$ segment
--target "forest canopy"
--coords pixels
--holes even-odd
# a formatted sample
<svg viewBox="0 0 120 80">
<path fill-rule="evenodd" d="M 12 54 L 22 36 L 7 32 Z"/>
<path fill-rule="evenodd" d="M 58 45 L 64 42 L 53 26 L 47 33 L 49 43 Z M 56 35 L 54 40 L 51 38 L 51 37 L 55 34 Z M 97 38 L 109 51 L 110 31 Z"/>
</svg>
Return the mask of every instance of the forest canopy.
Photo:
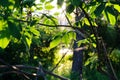
<svg viewBox="0 0 120 80">
<path fill-rule="evenodd" d="M 119 70 L 120 64 L 120 24 L 120 0 L 0 0 L 0 80 L 60 80 L 58 79 L 65 80 L 102 80 L 104 77 L 104 80 L 119 80 L 120 76 L 120 68 Z"/>
</svg>

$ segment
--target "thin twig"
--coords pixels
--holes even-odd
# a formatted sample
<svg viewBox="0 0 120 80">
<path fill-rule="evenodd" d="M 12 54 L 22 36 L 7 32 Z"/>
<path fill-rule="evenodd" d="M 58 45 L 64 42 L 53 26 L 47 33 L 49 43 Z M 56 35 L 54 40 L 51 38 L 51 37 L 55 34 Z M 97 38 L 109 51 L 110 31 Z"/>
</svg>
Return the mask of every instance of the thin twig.
<svg viewBox="0 0 120 80">
<path fill-rule="evenodd" d="M 60 60 L 58 62 L 55 66 L 51 71 L 52 72 L 56 69 L 61 62 L 66 55 L 67 53 L 68 52 L 64 53 Z"/>
<path fill-rule="evenodd" d="M 68 52 L 69 51 L 66 51 L 58 62 L 55 66 L 51 71 L 52 72 L 57 68 L 60 63 L 66 55 Z M 72 49 L 72 41 L 71 44 L 70 49 Z"/>
<path fill-rule="evenodd" d="M 98 38 L 100 37 L 99 36 L 96 28 L 94 28 L 94 26 L 92 25 L 92 22 L 90 21 L 90 18 L 86 12 L 82 7 L 80 7 L 84 13 L 85 15 L 88 20 L 88 21 L 90 23 L 91 29 L 96 38 L 97 45 L 98 47 L 97 47 L 98 55 L 99 55 L 99 51 L 100 49 L 99 49 L 100 48 L 99 45 L 101 45 L 101 43 Z M 110 60 L 108 59 L 108 57 L 107 57 L 107 51 L 105 46 L 103 40 L 102 40 L 102 46 L 104 50 L 104 54 L 108 62 L 105 62 L 110 64 L 107 67 L 109 69 L 109 66 L 110 66 L 111 69 L 114 76 L 115 80 L 118 80 L 111 63 Z M 101 38 L 102 39 L 102 38 Z M 107 64 L 106 65 L 107 65 Z"/>
<path fill-rule="evenodd" d="M 20 69 L 15 66 L 12 66 L 0 58 L 0 62 L 1 62 L 7 66 L 8 67 L 20 73 L 26 78 L 29 80 L 31 79 L 25 74 L 29 74 L 21 70 L 18 70 Z"/>
<path fill-rule="evenodd" d="M 103 39 L 101 39 L 104 51 L 104 53 L 106 56 L 104 57 L 106 57 L 111 69 L 113 74 L 115 78 L 115 80 L 119 80 L 118 79 L 116 75 L 115 71 L 110 60 L 107 55 L 107 51 L 105 45 L 103 41 Z"/>
<path fill-rule="evenodd" d="M 31 69 L 39 70 L 39 67 L 35 67 L 22 65 L 11 65 L 7 63 L 3 60 L 0 58 L 0 62 L 1 62 L 6 65 L 0 65 L 0 68 L 10 68 L 14 70 L 15 71 L 27 76 L 28 77 L 27 75 L 30 75 L 36 77 L 37 76 L 41 76 L 36 74 L 35 74 L 22 71 L 23 70 L 19 70 L 19 68 L 24 69 L 24 68 Z M 51 71 L 48 71 L 44 69 L 42 70 L 47 74 L 51 75 L 62 80 L 70 80 L 68 79 L 63 77 L 50 72 Z"/>
<path fill-rule="evenodd" d="M 39 67 L 35 67 L 23 65 L 13 65 L 11 66 L 15 66 L 20 69 L 26 69 L 39 70 Z M 66 78 L 53 73 L 47 70 L 43 69 L 43 71 L 47 74 L 51 75 L 62 80 L 70 80 Z M 0 65 L 0 69 L 2 69 L 11 68 L 9 66 L 5 65 Z M 27 73 L 28 75 L 36 77 L 36 76 L 40 76 L 34 73 Z"/>
<path fill-rule="evenodd" d="M 46 24 L 40 23 L 35 23 L 42 26 L 53 27 L 68 27 L 74 29 L 76 29 L 80 31 L 82 35 L 87 35 L 82 37 L 85 37 L 89 35 L 89 33 L 82 29 L 76 26 L 72 26 L 71 24 L 69 25 L 55 25 L 57 24 L 53 25 Z M 29 21 L 21 20 L 19 19 L 14 19 L 21 22 L 23 22 L 32 23 Z M 66 15 L 66 17 L 67 17 L 67 16 Z"/>
<path fill-rule="evenodd" d="M 6 71 L 8 72 L 4 72 L 0 73 L 0 74 L 4 75 L 14 73 L 16 74 L 23 75 L 27 80 L 31 80 L 29 77 L 20 72 L 16 71 Z"/>
</svg>

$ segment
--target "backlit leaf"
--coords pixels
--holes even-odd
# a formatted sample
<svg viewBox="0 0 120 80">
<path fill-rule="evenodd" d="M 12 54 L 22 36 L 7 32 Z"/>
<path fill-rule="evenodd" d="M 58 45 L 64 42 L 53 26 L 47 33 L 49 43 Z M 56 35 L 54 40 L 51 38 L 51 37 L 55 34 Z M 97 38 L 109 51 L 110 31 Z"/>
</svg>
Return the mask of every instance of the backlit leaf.
<svg viewBox="0 0 120 80">
<path fill-rule="evenodd" d="M 39 36 L 40 36 L 39 30 L 38 32 L 34 27 L 30 27 L 30 30 L 34 35 Z"/>
<path fill-rule="evenodd" d="M 22 35 L 22 41 L 24 42 L 26 49 L 26 51 L 29 51 L 32 41 L 32 38 L 27 37 L 24 35 Z"/>
<path fill-rule="evenodd" d="M 119 13 L 120 11 L 120 6 L 119 5 L 115 5 L 114 3 L 114 7 Z"/>
<path fill-rule="evenodd" d="M 41 3 L 42 1 L 42 3 L 46 1 L 44 0 L 40 0 Z"/>
<path fill-rule="evenodd" d="M 54 8 L 54 6 L 50 4 L 46 4 L 48 5 L 45 5 L 45 9 L 50 10 Z"/>
<path fill-rule="evenodd" d="M 29 49 L 31 44 L 32 43 L 32 39 L 31 38 L 27 38 L 26 36 L 26 41 L 28 45 Z"/>
<path fill-rule="evenodd" d="M 61 41 L 61 37 L 59 37 L 55 38 L 51 43 L 50 41 L 50 49 L 51 49 L 59 45 Z"/>
<path fill-rule="evenodd" d="M 6 33 L 4 33 L 0 35 L 0 47 L 4 49 L 5 48 L 6 48 L 10 41 L 10 35 Z"/>
<path fill-rule="evenodd" d="M 110 7 L 106 7 L 104 14 L 104 18 L 107 20 L 108 20 L 109 23 L 113 25 L 115 25 L 116 21 L 115 13 L 114 12 L 112 8 Z"/>
<path fill-rule="evenodd" d="M 7 26 L 6 22 L 5 22 L 1 20 L 0 23 L 0 47 L 4 49 L 5 48 L 6 48 L 10 41 L 10 35 L 9 30 Z"/>
<path fill-rule="evenodd" d="M 84 18 L 83 20 L 86 25 L 90 25 L 90 24 L 87 18 Z"/>
<path fill-rule="evenodd" d="M 70 35 L 66 34 L 62 37 L 62 42 L 66 44 L 70 43 L 69 42 L 69 36 Z"/>
</svg>

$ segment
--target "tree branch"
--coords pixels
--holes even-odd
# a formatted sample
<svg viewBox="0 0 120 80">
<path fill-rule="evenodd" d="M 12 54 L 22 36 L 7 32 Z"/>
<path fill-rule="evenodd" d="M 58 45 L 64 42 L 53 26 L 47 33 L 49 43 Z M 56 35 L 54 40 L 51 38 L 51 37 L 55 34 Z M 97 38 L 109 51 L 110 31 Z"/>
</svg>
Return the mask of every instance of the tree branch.
<svg viewBox="0 0 120 80">
<path fill-rule="evenodd" d="M 118 80 L 115 72 L 111 62 L 107 55 L 107 51 L 105 45 L 103 41 L 103 39 L 101 39 L 101 40 L 103 47 L 106 60 L 107 61 L 109 65 L 113 75 L 113 79 L 116 80 Z"/>
<path fill-rule="evenodd" d="M 104 52 L 103 52 L 106 62 L 105 60 L 108 71 L 108 73 L 110 69 L 112 72 L 112 74 L 109 73 L 109 77 L 113 79 L 114 80 L 118 80 L 113 68 L 111 63 L 107 55 L 107 51 L 102 38 L 101 36 L 100 38 L 96 28 L 93 26 L 91 20 L 90 22 L 90 17 L 89 16 L 86 12 L 82 7 L 80 7 L 84 13 L 86 17 L 88 20 L 88 21 L 90 24 L 92 32 L 95 36 L 96 40 L 97 47 L 98 57 L 99 60 L 101 53 L 101 49 L 102 47 Z M 113 77 L 112 75 L 113 73 Z"/>
<path fill-rule="evenodd" d="M 28 69 L 39 70 L 39 67 L 35 67 L 23 65 L 13 65 L 11 66 L 15 66 L 20 69 Z M 47 74 L 51 75 L 62 80 L 70 80 L 67 78 L 65 78 L 56 74 L 53 73 L 44 69 L 42 70 Z M 11 68 L 9 66 L 5 65 L 0 65 L 0 69 L 2 69 Z M 35 73 L 30 74 L 32 73 L 26 73 L 27 75 L 34 76 L 34 77 L 38 76 L 40 76 Z M 15 72 L 17 71 L 13 72 L 13 73 L 17 73 Z M 8 73 L 9 73 L 9 72 L 8 71 Z"/>
<path fill-rule="evenodd" d="M 56 69 L 65 56 L 66 56 L 67 52 L 65 53 L 64 53 L 60 60 L 58 62 L 55 66 L 51 71 L 52 72 Z"/>
<path fill-rule="evenodd" d="M 68 25 L 55 25 L 57 24 L 53 25 L 46 24 L 40 23 L 35 23 L 42 26 L 53 27 L 66 27 L 71 28 L 75 30 L 76 30 L 76 29 L 80 31 L 83 37 L 85 37 L 89 35 L 89 33 L 82 29 L 76 26 Z M 21 22 L 23 22 L 32 23 L 29 21 L 21 20 L 19 19 L 14 19 Z"/>
<path fill-rule="evenodd" d="M 9 71 L 1 73 L 0 74 L 4 75 L 13 73 L 18 74 L 24 76 L 27 80 L 31 80 L 29 77 L 20 72 L 16 71 Z"/>
</svg>

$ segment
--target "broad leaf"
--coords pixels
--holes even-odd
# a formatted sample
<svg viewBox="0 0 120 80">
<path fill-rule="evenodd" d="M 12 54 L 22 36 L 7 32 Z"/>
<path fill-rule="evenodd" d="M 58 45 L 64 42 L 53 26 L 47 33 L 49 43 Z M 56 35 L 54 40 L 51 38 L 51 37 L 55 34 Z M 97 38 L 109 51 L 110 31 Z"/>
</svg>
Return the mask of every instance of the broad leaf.
<svg viewBox="0 0 120 80">
<path fill-rule="evenodd" d="M 84 18 L 83 21 L 85 24 L 89 26 L 90 24 L 87 18 Z"/>
<path fill-rule="evenodd" d="M 51 43 L 50 41 L 50 49 L 51 49 L 59 45 L 61 41 L 61 37 L 59 37 L 55 38 Z"/>
<path fill-rule="evenodd" d="M 42 1 L 42 3 L 46 1 L 44 0 L 40 0 L 41 3 Z"/>
<path fill-rule="evenodd" d="M 27 38 L 26 36 L 26 41 L 29 48 L 30 48 L 31 42 L 32 44 L 32 39 L 31 38 Z"/>
<path fill-rule="evenodd" d="M 114 6 L 107 6 L 105 9 L 106 11 L 115 16 L 116 14 L 115 15 L 115 11 L 113 7 Z"/>
<path fill-rule="evenodd" d="M 0 47 L 4 49 L 5 48 L 6 48 L 10 41 L 10 35 L 8 34 L 3 34 L 1 35 L 0 36 Z M 7 37 L 2 37 L 2 36 L 6 36 Z"/>
<path fill-rule="evenodd" d="M 71 39 L 76 40 L 76 33 L 72 31 L 69 31 L 68 34 L 70 40 L 73 40 Z"/>
<path fill-rule="evenodd" d="M 105 7 L 105 3 L 101 3 L 96 9 L 94 12 L 94 13 L 96 16 L 100 16 L 100 15 L 104 9 Z"/>
<path fill-rule="evenodd" d="M 62 42 L 66 44 L 67 45 L 71 43 L 71 40 L 76 40 L 76 34 L 72 31 L 68 31 L 70 32 L 66 32 L 62 37 Z"/>
<path fill-rule="evenodd" d="M 76 6 L 80 6 L 79 5 L 81 6 L 82 0 L 71 0 L 71 3 Z"/>
<path fill-rule="evenodd" d="M 114 7 L 119 13 L 120 11 L 120 6 L 119 5 L 115 5 L 114 3 Z"/>
<path fill-rule="evenodd" d="M 29 51 L 32 41 L 32 39 L 28 37 L 27 37 L 24 35 L 22 35 L 22 40 L 26 47 L 26 51 Z"/>
<path fill-rule="evenodd" d="M 110 24 L 115 25 L 116 23 L 116 19 L 115 14 L 112 8 L 110 7 L 106 7 L 104 14 L 104 16 L 108 21 Z"/>
<path fill-rule="evenodd" d="M 69 35 L 66 33 L 62 38 L 62 42 L 66 44 L 68 44 L 70 42 Z"/>
<path fill-rule="evenodd" d="M 54 6 L 50 4 L 46 4 L 45 7 L 45 9 L 50 10 L 54 8 Z"/>
<path fill-rule="evenodd" d="M 66 10 L 68 13 L 72 13 L 73 12 L 75 7 L 71 4 L 67 6 Z"/>
<path fill-rule="evenodd" d="M 34 35 L 39 36 L 40 36 L 39 30 L 38 32 L 34 27 L 30 27 L 30 30 Z"/>
<path fill-rule="evenodd" d="M 20 30 L 16 24 L 10 21 L 8 21 L 8 27 L 10 31 L 10 34 L 14 37 L 18 39 L 20 39 L 21 36 L 20 31 Z"/>
<path fill-rule="evenodd" d="M 0 47 L 4 49 L 5 48 L 6 48 L 10 41 L 10 35 L 9 30 L 6 23 L 5 22 L 1 20 L 0 23 Z"/>
</svg>

